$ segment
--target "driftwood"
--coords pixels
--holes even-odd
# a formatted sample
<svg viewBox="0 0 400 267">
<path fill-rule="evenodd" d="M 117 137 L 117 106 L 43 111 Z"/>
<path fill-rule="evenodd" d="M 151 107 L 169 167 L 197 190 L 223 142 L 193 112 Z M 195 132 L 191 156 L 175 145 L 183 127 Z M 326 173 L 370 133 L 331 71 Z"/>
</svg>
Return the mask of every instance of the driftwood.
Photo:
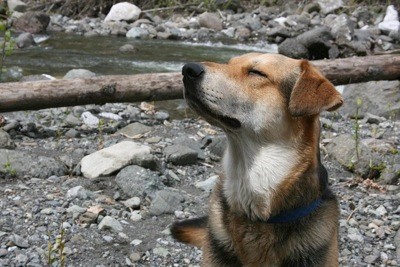
<svg viewBox="0 0 400 267">
<path fill-rule="evenodd" d="M 54 107 L 71 106 L 90 104 L 100 104 L 118 102 L 133 102 L 178 99 L 183 97 L 182 93 L 183 87 L 181 73 L 155 73 L 149 74 L 105 76 L 88 79 L 62 80 L 55 80 L 28 82 L 8 83 L 0 83 L 0 112 L 4 112 L 24 110 L 34 110 Z M 379 80 L 400 80 L 400 55 L 382 55 L 376 56 L 330 60 L 321 60 L 312 62 L 334 85 L 339 85 Z"/>
</svg>

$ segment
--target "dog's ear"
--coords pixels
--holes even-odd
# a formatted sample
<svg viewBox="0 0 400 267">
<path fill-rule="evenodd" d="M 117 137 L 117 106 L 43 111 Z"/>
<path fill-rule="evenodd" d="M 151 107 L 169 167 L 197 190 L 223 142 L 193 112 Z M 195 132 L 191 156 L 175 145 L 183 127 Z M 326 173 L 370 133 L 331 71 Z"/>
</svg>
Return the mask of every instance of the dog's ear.
<svg viewBox="0 0 400 267">
<path fill-rule="evenodd" d="M 307 61 L 303 60 L 300 66 L 301 69 L 300 76 L 296 82 L 291 92 L 289 102 L 289 111 L 294 116 L 305 116 L 318 114 L 323 111 L 333 111 L 340 107 L 343 103 L 343 99 L 339 92 L 334 87 L 320 72 Z"/>
</svg>

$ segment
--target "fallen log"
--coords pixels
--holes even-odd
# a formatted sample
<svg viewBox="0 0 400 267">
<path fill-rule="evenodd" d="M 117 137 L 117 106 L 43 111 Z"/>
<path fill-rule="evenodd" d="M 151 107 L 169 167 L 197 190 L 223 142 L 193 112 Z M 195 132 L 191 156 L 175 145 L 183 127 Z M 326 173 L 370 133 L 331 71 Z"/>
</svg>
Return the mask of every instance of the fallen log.
<svg viewBox="0 0 400 267">
<path fill-rule="evenodd" d="M 181 73 L 154 73 L 152 74 L 122 75 L 105 76 L 87 79 L 38 81 L 32 82 L 0 83 L 0 112 L 27 110 L 34 110 L 55 107 L 72 106 L 90 104 L 99 104 L 121 102 L 133 102 L 178 99 L 183 97 L 182 93 L 183 87 Z M 339 85 L 379 80 L 400 80 L 400 55 L 382 55 L 365 57 L 328 60 L 312 61 L 334 85 Z"/>
</svg>

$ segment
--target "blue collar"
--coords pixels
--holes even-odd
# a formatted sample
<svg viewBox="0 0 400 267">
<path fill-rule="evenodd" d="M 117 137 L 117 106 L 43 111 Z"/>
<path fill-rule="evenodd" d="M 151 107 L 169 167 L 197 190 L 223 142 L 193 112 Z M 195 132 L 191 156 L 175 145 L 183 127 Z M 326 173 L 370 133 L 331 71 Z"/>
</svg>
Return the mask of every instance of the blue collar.
<svg viewBox="0 0 400 267">
<path fill-rule="evenodd" d="M 280 223 L 288 223 L 293 222 L 302 218 L 310 214 L 314 211 L 320 206 L 322 202 L 322 198 L 318 198 L 318 199 L 310 203 L 309 205 L 305 206 L 295 209 L 287 211 L 285 211 L 275 216 L 271 217 L 267 220 L 267 223 L 273 223 L 271 224 Z"/>
</svg>

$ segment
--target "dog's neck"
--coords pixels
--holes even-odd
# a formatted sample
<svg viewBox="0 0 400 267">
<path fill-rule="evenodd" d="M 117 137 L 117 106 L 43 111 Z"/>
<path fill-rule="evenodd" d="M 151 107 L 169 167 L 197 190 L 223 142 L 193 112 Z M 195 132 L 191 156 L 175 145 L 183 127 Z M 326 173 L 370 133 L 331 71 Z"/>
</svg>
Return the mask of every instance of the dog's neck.
<svg viewBox="0 0 400 267">
<path fill-rule="evenodd" d="M 224 184 L 224 191 L 228 204 L 232 210 L 244 214 L 252 220 L 265 220 L 280 211 L 275 206 L 291 208 L 297 204 L 289 203 L 294 199 L 305 197 L 300 195 L 289 195 L 290 200 L 286 200 L 286 193 L 298 192 L 300 191 L 289 187 L 282 190 L 282 184 L 294 184 L 298 182 L 299 176 L 309 168 L 309 162 L 304 162 L 304 158 L 298 152 L 299 142 L 276 142 L 257 137 L 241 136 L 241 133 L 228 134 L 228 144 L 223 161 L 223 166 L 226 176 Z M 308 147 L 303 147 L 311 152 L 306 154 L 311 154 L 316 155 L 316 148 Z M 300 172 L 293 173 L 300 167 Z"/>
</svg>

